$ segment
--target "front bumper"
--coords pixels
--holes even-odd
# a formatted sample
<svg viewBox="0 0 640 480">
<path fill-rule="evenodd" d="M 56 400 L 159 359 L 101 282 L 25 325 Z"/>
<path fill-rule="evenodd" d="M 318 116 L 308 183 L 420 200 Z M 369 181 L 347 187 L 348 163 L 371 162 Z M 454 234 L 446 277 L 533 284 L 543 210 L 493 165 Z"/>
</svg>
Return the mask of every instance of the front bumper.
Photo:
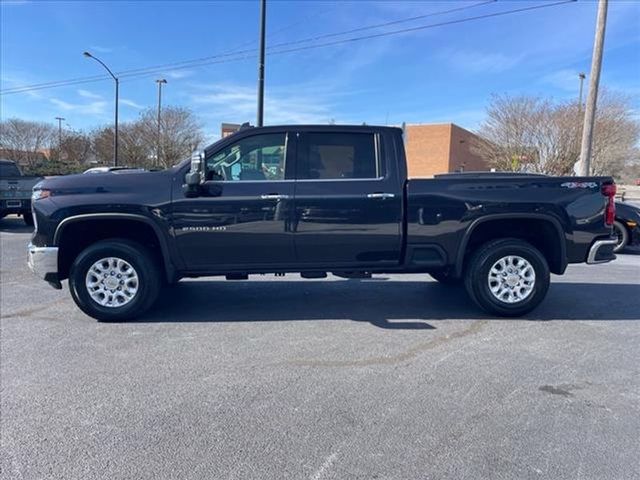
<svg viewBox="0 0 640 480">
<path fill-rule="evenodd" d="M 62 288 L 58 279 L 58 247 L 39 247 L 29 244 L 27 248 L 28 252 L 28 258 L 27 262 L 29 268 L 35 275 L 51 284 L 55 288 Z"/>
<path fill-rule="evenodd" d="M 587 257 L 587 264 L 596 264 L 605 263 L 614 260 L 616 257 L 613 251 L 618 239 L 612 238 L 605 239 L 597 240 L 592 244 Z"/>
</svg>

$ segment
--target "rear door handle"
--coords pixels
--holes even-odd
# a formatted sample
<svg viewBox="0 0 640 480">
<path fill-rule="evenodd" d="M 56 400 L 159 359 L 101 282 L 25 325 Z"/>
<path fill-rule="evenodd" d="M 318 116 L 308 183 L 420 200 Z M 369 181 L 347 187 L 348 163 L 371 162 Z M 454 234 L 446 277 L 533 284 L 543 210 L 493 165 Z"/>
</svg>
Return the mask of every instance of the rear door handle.
<svg viewBox="0 0 640 480">
<path fill-rule="evenodd" d="M 290 195 L 272 194 L 263 194 L 265 195 L 261 195 L 261 199 L 268 200 L 281 200 L 288 199 Z"/>
<path fill-rule="evenodd" d="M 367 198 L 377 199 L 381 199 L 394 198 L 396 194 L 390 193 L 383 193 L 377 192 L 379 193 L 371 193 L 367 194 Z"/>
</svg>

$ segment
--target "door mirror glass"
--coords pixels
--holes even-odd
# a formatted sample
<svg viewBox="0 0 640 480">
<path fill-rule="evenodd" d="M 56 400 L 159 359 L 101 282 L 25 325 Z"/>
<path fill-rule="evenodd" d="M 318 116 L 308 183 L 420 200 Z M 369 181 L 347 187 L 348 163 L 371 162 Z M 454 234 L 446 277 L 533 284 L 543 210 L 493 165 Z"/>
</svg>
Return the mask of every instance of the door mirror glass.
<svg viewBox="0 0 640 480">
<path fill-rule="evenodd" d="M 190 171 L 185 175 L 185 179 L 183 189 L 185 196 L 190 197 L 196 197 L 201 193 L 200 188 L 204 178 L 203 171 L 203 155 L 198 153 L 193 155 L 191 159 Z"/>
</svg>

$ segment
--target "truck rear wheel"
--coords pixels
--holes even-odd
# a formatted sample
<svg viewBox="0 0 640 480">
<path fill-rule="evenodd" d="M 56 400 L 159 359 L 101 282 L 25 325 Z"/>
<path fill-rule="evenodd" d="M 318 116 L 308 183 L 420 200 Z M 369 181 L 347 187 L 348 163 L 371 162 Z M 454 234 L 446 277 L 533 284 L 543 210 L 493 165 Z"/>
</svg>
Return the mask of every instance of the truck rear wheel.
<svg viewBox="0 0 640 480">
<path fill-rule="evenodd" d="M 34 222 L 32 214 L 30 212 L 26 212 L 22 214 L 22 215 L 24 223 L 28 226 L 33 226 L 34 224 Z"/>
<path fill-rule="evenodd" d="M 147 311 L 158 297 L 161 284 L 161 274 L 155 261 L 146 248 L 134 242 L 118 239 L 102 241 L 88 247 L 77 256 L 70 270 L 69 283 L 71 294 L 78 307 L 86 314 L 101 321 L 120 321 L 132 319 Z"/>
<path fill-rule="evenodd" d="M 490 314 L 507 317 L 516 317 L 526 314 L 539 305 L 546 295 L 550 281 L 550 272 L 546 259 L 541 252 L 527 242 L 517 239 L 501 239 L 486 243 L 478 248 L 471 258 L 465 273 L 465 287 L 473 301 Z"/>
</svg>

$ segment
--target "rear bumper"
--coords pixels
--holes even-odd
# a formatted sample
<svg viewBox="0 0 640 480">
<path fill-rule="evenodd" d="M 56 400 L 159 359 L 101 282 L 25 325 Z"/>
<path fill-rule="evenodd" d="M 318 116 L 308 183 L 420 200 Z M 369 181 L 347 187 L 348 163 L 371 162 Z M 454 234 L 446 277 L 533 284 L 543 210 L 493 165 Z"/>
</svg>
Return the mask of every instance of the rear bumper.
<svg viewBox="0 0 640 480">
<path fill-rule="evenodd" d="M 587 258 L 587 264 L 596 264 L 605 263 L 614 260 L 616 257 L 613 250 L 618 240 L 614 238 L 609 238 L 595 241 L 590 248 Z"/>
<path fill-rule="evenodd" d="M 27 248 L 27 261 L 29 269 L 40 278 L 48 282 L 55 288 L 62 288 L 58 279 L 58 247 L 39 247 L 29 244 Z"/>
<path fill-rule="evenodd" d="M 4 214 L 23 213 L 30 212 L 31 208 L 31 199 L 13 199 L 9 198 L 0 200 L 0 210 Z"/>
</svg>

